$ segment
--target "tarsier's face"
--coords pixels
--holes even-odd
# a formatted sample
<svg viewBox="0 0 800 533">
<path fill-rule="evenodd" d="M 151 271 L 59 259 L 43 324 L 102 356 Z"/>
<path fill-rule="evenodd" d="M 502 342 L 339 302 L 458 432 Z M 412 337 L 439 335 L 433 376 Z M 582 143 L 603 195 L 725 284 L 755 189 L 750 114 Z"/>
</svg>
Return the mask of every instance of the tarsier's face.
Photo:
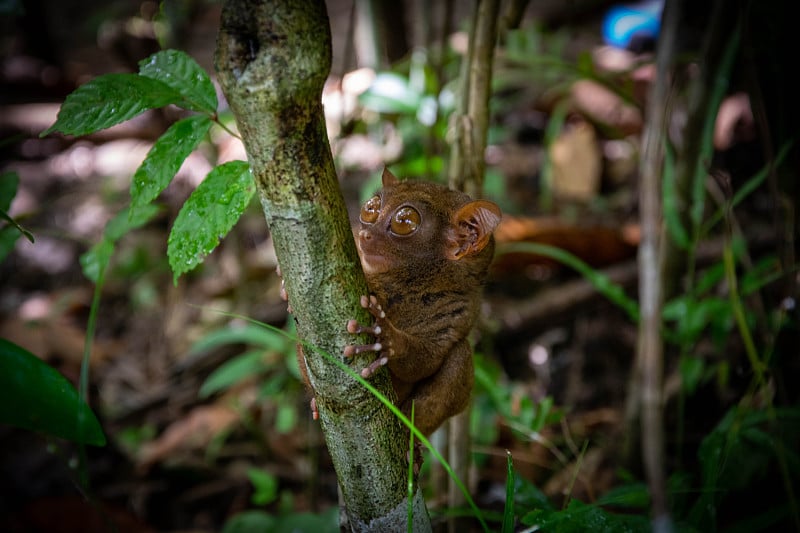
<svg viewBox="0 0 800 533">
<path fill-rule="evenodd" d="M 363 269 L 369 274 L 385 272 L 410 260 L 435 255 L 439 252 L 431 248 L 435 246 L 433 236 L 440 225 L 426 204 L 418 199 L 406 198 L 404 194 L 394 198 L 385 189 L 365 202 L 361 209 L 359 218 L 362 226 L 357 234 L 357 244 Z"/>
<path fill-rule="evenodd" d="M 409 181 L 400 182 L 386 169 L 383 175 L 383 188 L 362 205 L 359 218 L 361 223 L 356 239 L 362 267 L 368 275 L 380 274 L 395 269 L 403 269 L 408 273 L 426 271 L 432 266 L 443 261 L 454 261 L 477 256 L 491 240 L 491 233 L 499 222 L 501 216 L 499 208 L 491 202 L 480 200 L 474 201 L 465 195 L 442 186 L 430 183 Z"/>
</svg>

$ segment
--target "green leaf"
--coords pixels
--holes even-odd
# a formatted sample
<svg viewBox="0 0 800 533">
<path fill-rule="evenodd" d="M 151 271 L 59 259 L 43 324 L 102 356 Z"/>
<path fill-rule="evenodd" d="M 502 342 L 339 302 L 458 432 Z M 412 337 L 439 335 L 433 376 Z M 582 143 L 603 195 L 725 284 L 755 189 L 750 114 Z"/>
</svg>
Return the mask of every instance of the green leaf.
<svg viewBox="0 0 800 533">
<path fill-rule="evenodd" d="M 381 113 L 395 113 L 415 116 L 420 104 L 422 95 L 411 88 L 408 79 L 398 74 L 387 72 L 377 74 L 370 87 L 359 96 L 360 103 L 365 107 Z"/>
<path fill-rule="evenodd" d="M 612 489 L 596 501 L 598 505 L 623 507 L 628 508 L 647 509 L 650 504 L 650 497 L 648 489 L 646 485 L 641 483 L 630 483 Z"/>
<path fill-rule="evenodd" d="M 228 519 L 225 524 L 222 533 L 262 533 L 268 531 L 274 531 L 277 518 L 261 510 L 250 510 L 241 512 Z"/>
<path fill-rule="evenodd" d="M 283 403 L 278 405 L 278 409 L 276 414 L 275 427 L 276 431 L 281 434 L 286 434 L 293 430 L 297 424 L 297 411 L 294 406 Z"/>
<path fill-rule="evenodd" d="M 293 512 L 277 517 L 260 510 L 251 510 L 241 512 L 228 519 L 221 533 L 261 533 L 265 532 L 278 533 L 310 532 L 321 533 L 338 533 L 340 529 L 338 524 L 339 510 L 335 506 L 319 514 Z"/>
<path fill-rule="evenodd" d="M 293 347 L 294 343 L 283 334 L 254 324 L 247 324 L 240 326 L 231 326 L 211 331 L 193 344 L 190 350 L 190 355 L 206 351 L 227 344 L 247 344 L 274 351 L 283 352 L 289 346 Z"/>
<path fill-rule="evenodd" d="M 204 113 L 213 114 L 217 111 L 218 102 L 215 89 L 208 75 L 195 60 L 180 50 L 166 50 L 158 52 L 143 60 L 139 63 L 140 75 L 158 80 L 169 86 L 184 97 L 184 101 L 177 104 L 181 107 Z"/>
<path fill-rule="evenodd" d="M 683 389 L 690 395 L 694 393 L 701 382 L 706 368 L 705 362 L 702 358 L 690 355 L 682 355 L 679 360 L 679 367 Z"/>
<path fill-rule="evenodd" d="M 250 500 L 256 505 L 265 505 L 273 502 L 277 498 L 278 492 L 278 481 L 276 477 L 270 473 L 256 468 L 251 468 L 246 472 L 255 490 Z"/>
<path fill-rule="evenodd" d="M 0 209 L 0 219 L 5 220 L 9 225 L 9 227 L 14 228 L 14 230 L 20 234 L 24 235 L 31 243 L 35 242 L 33 235 L 27 230 L 21 226 L 18 222 L 8 215 L 5 211 Z"/>
<path fill-rule="evenodd" d="M 235 357 L 221 365 L 213 371 L 203 383 L 198 393 L 199 398 L 206 398 L 217 392 L 228 388 L 248 378 L 254 377 L 259 374 L 265 369 L 265 365 L 263 361 L 264 352 L 261 350 L 246 352 Z"/>
<path fill-rule="evenodd" d="M 553 510 L 552 504 L 547 496 L 534 484 L 522 476 L 515 476 L 515 488 L 514 492 L 515 502 L 515 506 L 518 514 L 522 515 L 535 510 L 541 510 L 548 511 Z"/>
<path fill-rule="evenodd" d="M 19 180 L 19 177 L 17 173 L 13 171 L 7 171 L 0 174 L 0 210 L 5 212 L 9 211 L 11 203 L 17 192 Z"/>
<path fill-rule="evenodd" d="M 220 239 L 224 237 L 238 220 L 253 196 L 255 189 L 248 163 L 244 161 L 233 161 L 214 168 L 186 201 L 176 219 L 168 240 L 168 257 L 174 276 L 175 284 L 180 275 L 193 269 L 210 253 L 216 248 Z"/>
<path fill-rule="evenodd" d="M 104 231 L 104 238 L 80 257 L 80 261 L 84 275 L 93 282 L 97 283 L 100 274 L 108 265 L 113 254 L 116 242 L 129 231 L 145 224 L 157 214 L 159 210 L 158 206 L 146 205 L 141 208 L 135 213 L 129 213 L 129 208 L 124 209 L 108 222 Z"/>
<path fill-rule="evenodd" d="M 181 120 L 172 124 L 166 132 L 159 137 L 134 175 L 130 185 L 131 205 L 131 217 L 142 206 L 150 203 L 167 187 L 187 157 L 198 145 L 209 129 L 212 123 L 210 119 L 203 115 L 196 115 Z"/>
<path fill-rule="evenodd" d="M 0 388 L 3 392 L 3 400 L 0 404 L 0 421 L 21 428 L 43 432 L 50 435 L 73 441 L 100 446 L 105 445 L 106 440 L 100 425 L 91 409 L 79 399 L 77 392 L 67 379 L 54 369 L 26 350 L 0 337 Z"/>
<path fill-rule="evenodd" d="M 100 273 L 107 268 L 114 250 L 114 243 L 104 238 L 98 243 L 91 247 L 88 251 L 81 255 L 79 259 L 84 274 L 92 283 L 97 283 L 100 277 Z"/>
<path fill-rule="evenodd" d="M 582 533 L 588 531 L 628 533 L 636 533 L 650 530 L 650 525 L 648 520 L 645 516 L 616 514 L 609 513 L 599 507 L 583 503 L 577 500 L 571 500 L 567 508 L 559 511 L 537 510 L 527 514 L 523 517 L 522 522 L 527 525 L 536 525 L 540 530 L 563 533 Z"/>
<path fill-rule="evenodd" d="M 6 226 L 1 228 L 0 229 L 0 262 L 2 262 L 13 249 L 17 239 L 18 239 L 21 234 L 14 226 Z"/>
<path fill-rule="evenodd" d="M 0 174 L 0 218 L 6 221 L 10 225 L 0 228 L 0 262 L 4 259 L 13 248 L 16 241 L 20 234 L 25 235 L 28 240 L 32 243 L 35 241 L 33 235 L 22 227 L 7 213 L 16 194 L 18 189 L 19 177 L 17 173 L 13 171 L 8 171 Z"/>
<path fill-rule="evenodd" d="M 56 131 L 69 135 L 81 136 L 105 129 L 130 119 L 149 109 L 157 108 L 182 101 L 181 95 L 164 83 L 155 79 L 128 73 L 113 73 L 98 77 L 79 87 L 66 98 L 59 111 L 56 122 L 39 136 L 43 137 Z"/>
<path fill-rule="evenodd" d="M 114 243 L 130 231 L 138 228 L 149 222 L 160 210 L 158 206 L 148 205 L 132 214 L 129 207 L 124 209 L 108 222 L 104 231 L 104 237 Z"/>
</svg>

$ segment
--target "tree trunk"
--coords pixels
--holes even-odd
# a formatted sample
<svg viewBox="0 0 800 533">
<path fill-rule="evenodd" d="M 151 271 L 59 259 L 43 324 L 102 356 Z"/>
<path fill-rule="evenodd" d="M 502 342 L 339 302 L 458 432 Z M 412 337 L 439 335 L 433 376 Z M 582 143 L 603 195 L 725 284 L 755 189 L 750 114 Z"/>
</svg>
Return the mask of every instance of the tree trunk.
<svg viewBox="0 0 800 533">
<path fill-rule="evenodd" d="M 243 138 L 283 274 L 299 336 L 303 339 L 309 380 L 313 388 L 325 438 L 338 478 L 350 528 L 354 531 L 405 531 L 407 515 L 407 474 L 406 445 L 399 422 L 384 405 L 341 368 L 321 354 L 327 353 L 358 371 L 368 363 L 369 354 L 348 361 L 342 356 L 344 345 L 360 341 L 347 333 L 344 326 L 350 317 L 367 324 L 369 316 L 359 305 L 359 296 L 368 293 L 333 164 L 321 104 L 321 91 L 331 65 L 330 25 L 323 0 L 307 0 L 272 2 L 258 0 L 229 0 L 224 3 L 215 62 L 221 85 Z M 430 522 L 418 487 L 412 499 L 414 530 L 430 530 Z M 385 369 L 373 379 L 373 384 L 390 398 L 394 395 Z"/>
</svg>

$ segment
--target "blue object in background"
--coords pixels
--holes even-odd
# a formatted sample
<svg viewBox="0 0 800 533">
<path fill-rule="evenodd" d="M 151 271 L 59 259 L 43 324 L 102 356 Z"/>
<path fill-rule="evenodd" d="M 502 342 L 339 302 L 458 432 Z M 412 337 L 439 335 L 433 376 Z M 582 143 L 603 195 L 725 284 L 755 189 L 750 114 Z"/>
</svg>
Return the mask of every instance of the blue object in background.
<svg viewBox="0 0 800 533">
<path fill-rule="evenodd" d="M 649 0 L 633 4 L 614 6 L 606 14 L 603 21 L 602 34 L 606 43 L 612 46 L 628 49 L 637 49 L 650 44 L 654 44 L 658 36 L 660 25 L 660 19 L 664 0 Z"/>
</svg>

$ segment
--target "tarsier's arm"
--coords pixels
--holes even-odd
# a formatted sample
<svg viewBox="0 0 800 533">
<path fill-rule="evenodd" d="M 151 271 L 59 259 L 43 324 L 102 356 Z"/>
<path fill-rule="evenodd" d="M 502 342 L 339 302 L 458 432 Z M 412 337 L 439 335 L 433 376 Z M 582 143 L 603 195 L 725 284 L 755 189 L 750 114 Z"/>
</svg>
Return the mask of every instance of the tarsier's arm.
<svg viewBox="0 0 800 533">
<path fill-rule="evenodd" d="M 392 372 L 403 381 L 417 381 L 434 373 L 441 365 L 451 343 L 436 342 L 413 336 L 397 328 L 388 318 L 381 304 L 374 295 L 361 297 L 361 305 L 368 310 L 375 320 L 371 326 L 360 325 L 356 320 L 348 320 L 346 327 L 348 332 L 354 334 L 366 333 L 375 337 L 376 342 L 372 344 L 347 346 L 343 354 L 348 357 L 365 352 L 376 352 L 377 358 L 361 371 L 361 377 L 368 378 L 379 368 L 392 361 Z"/>
</svg>

